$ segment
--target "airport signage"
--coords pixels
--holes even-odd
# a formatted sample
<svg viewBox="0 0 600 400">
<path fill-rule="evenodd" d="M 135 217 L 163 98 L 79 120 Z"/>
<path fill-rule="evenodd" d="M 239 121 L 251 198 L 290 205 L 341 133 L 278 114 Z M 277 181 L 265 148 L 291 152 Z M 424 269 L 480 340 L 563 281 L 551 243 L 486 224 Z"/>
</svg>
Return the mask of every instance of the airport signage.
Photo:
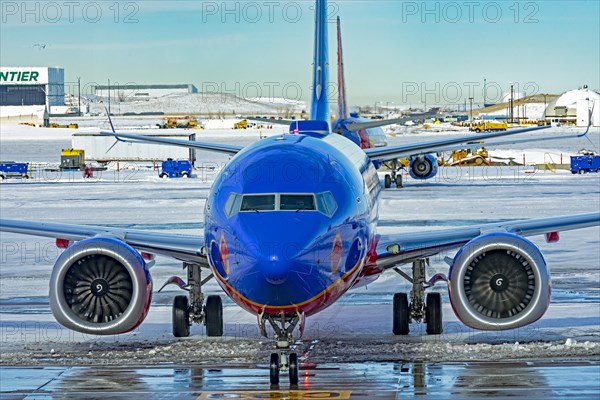
<svg viewBox="0 0 600 400">
<path fill-rule="evenodd" d="M 23 85 L 48 84 L 48 69 L 46 68 L 9 67 L 0 67 L 0 85 Z"/>
</svg>

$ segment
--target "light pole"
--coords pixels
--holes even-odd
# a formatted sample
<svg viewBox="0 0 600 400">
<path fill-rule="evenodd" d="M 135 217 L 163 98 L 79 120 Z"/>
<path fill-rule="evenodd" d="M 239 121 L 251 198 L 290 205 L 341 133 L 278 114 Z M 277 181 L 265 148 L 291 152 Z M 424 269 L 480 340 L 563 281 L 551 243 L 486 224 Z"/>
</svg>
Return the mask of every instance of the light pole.
<svg viewBox="0 0 600 400">
<path fill-rule="evenodd" d="M 546 110 L 547 106 L 547 102 L 546 100 L 547 94 L 543 94 L 544 100 L 544 110 L 543 114 L 544 124 L 545 126 L 546 121 L 546 117 L 547 115 Z"/>
<path fill-rule="evenodd" d="M 469 97 L 470 109 L 470 123 L 469 130 L 472 130 L 473 114 L 473 110 L 472 103 L 474 99 L 473 97 Z"/>
<path fill-rule="evenodd" d="M 483 95 L 483 107 L 486 107 L 487 101 L 487 90 L 486 79 L 484 78 Z"/>
<path fill-rule="evenodd" d="M 81 116 L 81 92 L 80 81 L 80 77 L 78 77 L 78 114 L 80 118 Z"/>
<path fill-rule="evenodd" d="M 111 93 L 110 79 L 108 79 L 108 114 L 110 117 L 111 113 L 111 98 L 110 91 Z"/>
<path fill-rule="evenodd" d="M 510 100 L 509 105 L 510 109 L 509 113 L 510 117 L 510 123 L 512 126 L 513 122 L 513 118 L 514 108 L 513 110 L 514 102 L 514 94 L 513 89 L 514 91 L 514 86 L 512 82 L 508 82 L 510 83 Z"/>
</svg>

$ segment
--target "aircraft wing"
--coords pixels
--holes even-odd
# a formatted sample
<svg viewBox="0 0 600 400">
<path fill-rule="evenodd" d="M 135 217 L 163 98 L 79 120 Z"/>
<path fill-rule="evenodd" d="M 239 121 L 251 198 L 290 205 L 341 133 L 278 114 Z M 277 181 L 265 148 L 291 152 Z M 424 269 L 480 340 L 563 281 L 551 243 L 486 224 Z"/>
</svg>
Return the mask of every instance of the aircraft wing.
<svg viewBox="0 0 600 400">
<path fill-rule="evenodd" d="M 475 142 L 471 142 L 465 143 L 468 145 L 478 145 L 493 146 L 497 146 L 513 144 L 519 144 L 540 141 L 545 142 L 560 139 L 562 140 L 567 139 L 573 139 L 585 137 L 589 131 L 589 127 L 583 134 L 569 135 L 547 136 L 535 138 L 531 138 L 510 140 L 506 140 L 490 142 L 483 141 Z M 447 148 L 443 150 L 448 150 Z"/>
<path fill-rule="evenodd" d="M 549 128 L 550 127 L 527 127 L 529 128 L 516 129 L 508 131 L 467 135 L 441 139 L 431 141 L 378 148 L 365 149 L 364 151 L 371 160 L 376 161 L 385 161 L 412 155 L 441 151 L 453 148 L 460 144 L 466 144 L 472 142 L 480 142 L 492 138 L 504 137 L 531 131 L 536 131 Z"/>
<path fill-rule="evenodd" d="M 264 122 L 270 124 L 285 125 L 289 126 L 289 125 L 298 120 L 286 119 L 275 119 L 256 117 L 244 117 L 244 119 L 255 121 Z"/>
<path fill-rule="evenodd" d="M 125 133 L 102 131 L 101 135 L 114 136 L 118 141 L 127 142 L 150 143 L 169 145 L 190 148 L 234 155 L 241 151 L 245 147 L 232 145 L 213 143 L 200 142 L 177 139 L 163 138 L 159 137 Z"/>
<path fill-rule="evenodd" d="M 345 124 L 344 123 L 344 127 L 349 131 L 354 132 L 358 131 L 362 129 L 368 129 L 378 127 L 386 126 L 396 124 L 403 124 L 408 121 L 413 120 L 417 118 L 406 117 L 402 117 L 404 118 L 400 118 L 381 120 L 376 120 L 365 122 L 356 122 Z"/>
<path fill-rule="evenodd" d="M 147 231 L 130 229 L 122 229 L 98 226 L 55 223 L 5 219 L 0 219 L 0 232 L 10 232 L 20 234 L 56 238 L 72 241 L 77 241 L 96 236 L 109 236 L 119 239 L 140 251 L 172 257 L 181 261 L 196 262 L 208 266 L 206 256 L 202 252 L 203 236 L 182 235 L 159 233 Z"/>
<path fill-rule="evenodd" d="M 480 235 L 491 232 L 505 232 L 512 233 L 522 236 L 531 236 L 549 233 L 596 226 L 600 225 L 600 213 L 592 213 L 575 215 L 524 220 L 518 220 L 445 230 L 427 231 L 387 235 L 380 235 L 377 251 L 378 257 L 377 266 L 382 269 L 388 269 L 400 264 L 411 262 L 417 259 L 429 257 L 445 251 L 455 250 Z"/>
</svg>

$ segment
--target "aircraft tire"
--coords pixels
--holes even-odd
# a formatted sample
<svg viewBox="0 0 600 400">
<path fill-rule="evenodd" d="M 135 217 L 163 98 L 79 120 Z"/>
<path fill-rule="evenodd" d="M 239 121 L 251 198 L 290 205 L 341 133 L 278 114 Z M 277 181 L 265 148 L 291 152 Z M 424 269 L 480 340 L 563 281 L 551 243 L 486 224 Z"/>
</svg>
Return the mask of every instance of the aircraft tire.
<svg viewBox="0 0 600 400">
<path fill-rule="evenodd" d="M 298 358 L 296 353 L 291 353 L 289 356 L 289 377 L 290 385 L 298 385 Z"/>
<path fill-rule="evenodd" d="M 398 188 L 402 188 L 403 186 L 403 179 L 401 174 L 398 174 L 396 177 L 396 187 Z"/>
<path fill-rule="evenodd" d="M 173 335 L 176 337 L 187 337 L 190 335 L 189 312 L 189 305 L 187 296 L 183 295 L 179 295 L 174 298 L 172 313 L 172 323 Z"/>
<path fill-rule="evenodd" d="M 270 363 L 270 381 L 271 385 L 278 385 L 279 383 L 279 356 L 276 352 L 271 354 Z"/>
<path fill-rule="evenodd" d="M 426 328 L 427 334 L 433 335 L 437 335 L 441 334 L 443 329 L 442 324 L 441 293 L 428 293 L 426 300 Z"/>
<path fill-rule="evenodd" d="M 386 173 L 384 180 L 384 186 L 387 190 L 388 189 L 391 187 L 392 180 L 391 182 L 391 176 L 387 174 Z"/>
<path fill-rule="evenodd" d="M 205 310 L 206 334 L 210 337 L 219 337 L 223 335 L 223 318 L 222 301 L 220 296 L 216 295 L 208 296 L 206 303 Z"/>
<path fill-rule="evenodd" d="M 393 333 L 396 335 L 408 335 L 409 331 L 409 312 L 408 297 L 406 293 L 395 293 L 393 300 Z"/>
</svg>

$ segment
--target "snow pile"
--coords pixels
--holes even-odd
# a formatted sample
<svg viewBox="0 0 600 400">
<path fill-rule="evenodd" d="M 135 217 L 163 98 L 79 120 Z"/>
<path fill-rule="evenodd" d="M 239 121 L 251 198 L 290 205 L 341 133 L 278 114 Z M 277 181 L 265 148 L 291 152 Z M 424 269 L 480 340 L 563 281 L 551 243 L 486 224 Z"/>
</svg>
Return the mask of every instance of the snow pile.
<svg viewBox="0 0 600 400">
<path fill-rule="evenodd" d="M 283 99 L 246 99 L 224 93 L 197 93 L 193 94 L 174 94 L 146 100 L 115 102 L 111 103 L 111 113 L 120 114 L 134 114 L 162 112 L 166 114 L 217 115 L 231 115 L 249 114 L 254 115 L 269 114 L 299 113 L 306 109 L 306 104 L 300 101 Z M 104 114 L 108 99 L 98 99 L 103 101 L 89 102 L 91 114 Z"/>
<path fill-rule="evenodd" d="M 569 339 L 561 342 L 502 343 L 498 344 L 480 343 L 470 344 L 445 342 L 441 340 L 423 338 L 423 343 L 405 342 L 368 342 L 362 341 L 354 343 L 348 342 L 343 343 L 331 342 L 322 343 L 312 351 L 311 356 L 313 362 L 322 362 L 334 360 L 339 362 L 388 361 L 430 361 L 434 362 L 463 361 L 496 361 L 518 359 L 553 358 L 578 358 L 587 359 L 600 356 L 600 343 L 587 341 L 582 343 Z"/>
</svg>

